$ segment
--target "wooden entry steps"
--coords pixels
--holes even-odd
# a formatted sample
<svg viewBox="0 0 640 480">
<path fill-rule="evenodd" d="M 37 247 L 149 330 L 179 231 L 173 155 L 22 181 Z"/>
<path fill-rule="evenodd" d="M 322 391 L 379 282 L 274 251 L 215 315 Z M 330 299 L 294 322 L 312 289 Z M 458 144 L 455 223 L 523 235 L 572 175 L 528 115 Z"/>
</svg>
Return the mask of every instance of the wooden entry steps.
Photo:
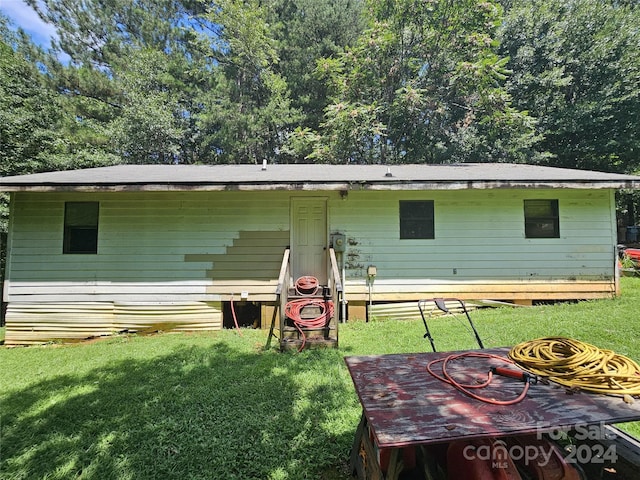
<svg viewBox="0 0 640 480">
<path fill-rule="evenodd" d="M 268 349 L 272 337 L 277 338 L 274 333 L 277 317 L 278 323 L 280 351 L 289 350 L 294 348 L 298 351 L 308 348 L 338 348 L 338 325 L 340 313 L 340 307 L 344 294 L 335 253 L 332 247 L 328 247 L 328 255 L 331 265 L 325 285 L 320 285 L 315 294 L 300 295 L 294 286 L 310 290 L 312 285 L 318 286 L 317 277 L 301 277 L 294 280 L 291 275 L 290 252 L 289 248 L 285 249 L 281 265 L 276 292 L 278 299 L 277 307 L 274 311 L 267 344 Z M 320 319 L 316 322 L 304 322 L 304 317 L 308 316 L 312 320 L 328 310 L 321 302 L 330 302 L 333 307 L 333 313 L 325 323 Z M 309 298 L 320 302 L 312 308 L 303 308 L 299 305 L 291 305 L 289 303 L 302 298 Z M 287 315 L 296 316 L 299 321 L 295 322 Z"/>
<path fill-rule="evenodd" d="M 280 341 L 281 350 L 289 350 L 294 349 L 298 350 L 316 348 L 337 348 L 338 344 L 337 323 L 337 312 L 334 304 L 333 314 L 324 327 L 305 327 L 300 325 L 296 325 L 292 318 L 285 317 L 284 325 L 281 332 Z M 318 290 L 321 294 L 319 295 L 300 295 L 293 289 L 289 289 L 287 298 L 287 302 L 304 299 L 329 303 L 332 302 L 330 288 L 321 286 Z M 300 318 L 303 320 L 311 320 L 323 314 L 324 309 L 316 304 L 304 307 L 300 312 Z"/>
</svg>

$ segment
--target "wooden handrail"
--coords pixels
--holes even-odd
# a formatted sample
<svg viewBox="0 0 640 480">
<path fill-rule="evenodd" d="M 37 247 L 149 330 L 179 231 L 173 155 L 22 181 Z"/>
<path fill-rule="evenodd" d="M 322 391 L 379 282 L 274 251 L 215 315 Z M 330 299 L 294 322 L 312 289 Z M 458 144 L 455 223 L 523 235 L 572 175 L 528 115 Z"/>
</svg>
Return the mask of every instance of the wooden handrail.
<svg viewBox="0 0 640 480">
<path fill-rule="evenodd" d="M 331 269 L 332 295 L 332 300 L 335 306 L 335 316 L 336 322 L 342 316 L 344 322 L 345 313 L 342 307 L 344 307 L 343 300 L 344 295 L 341 275 L 339 266 L 336 257 L 335 251 L 333 248 L 329 248 L 329 254 Z M 338 337 L 337 328 L 337 323 L 336 326 L 336 342 Z M 338 308 L 339 305 L 342 308 Z"/>
<path fill-rule="evenodd" d="M 287 293 L 289 286 L 289 267 L 290 249 L 286 248 L 284 252 L 277 284 L 276 291 L 277 302 L 273 311 L 273 315 L 267 343 L 265 348 L 270 348 L 271 337 L 275 337 L 274 332 L 276 318 L 279 317 L 279 322 L 280 340 L 282 343 L 282 335 L 285 319 L 284 309 L 287 298 L 286 291 Z M 283 291 L 285 292 L 284 296 L 282 295 Z"/>
<path fill-rule="evenodd" d="M 290 249 L 286 247 L 283 257 L 276 290 L 276 295 L 281 295 L 282 291 L 285 289 L 285 285 L 289 263 Z"/>
<path fill-rule="evenodd" d="M 341 280 L 340 272 L 334 249 L 329 247 L 329 252 L 333 281 L 335 285 L 336 292 L 343 292 L 343 288 Z"/>
</svg>

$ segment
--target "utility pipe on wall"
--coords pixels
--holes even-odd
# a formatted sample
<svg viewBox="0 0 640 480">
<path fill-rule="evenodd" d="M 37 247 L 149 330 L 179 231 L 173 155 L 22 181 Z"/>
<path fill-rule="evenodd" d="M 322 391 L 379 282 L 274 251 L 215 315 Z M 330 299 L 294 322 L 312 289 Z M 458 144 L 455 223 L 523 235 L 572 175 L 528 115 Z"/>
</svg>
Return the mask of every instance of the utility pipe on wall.
<svg viewBox="0 0 640 480">
<path fill-rule="evenodd" d="M 370 314 L 372 307 L 372 285 L 375 278 L 377 274 L 377 267 L 373 265 L 369 265 L 367 268 L 367 273 L 369 304 L 369 308 L 367 308 L 367 323 L 370 319 Z"/>
<path fill-rule="evenodd" d="M 341 267 L 341 280 L 343 292 L 342 291 L 341 308 L 341 315 L 342 323 L 346 323 L 347 308 L 346 291 L 345 282 L 346 274 L 346 270 L 344 258 L 344 254 L 339 252 Z"/>
</svg>

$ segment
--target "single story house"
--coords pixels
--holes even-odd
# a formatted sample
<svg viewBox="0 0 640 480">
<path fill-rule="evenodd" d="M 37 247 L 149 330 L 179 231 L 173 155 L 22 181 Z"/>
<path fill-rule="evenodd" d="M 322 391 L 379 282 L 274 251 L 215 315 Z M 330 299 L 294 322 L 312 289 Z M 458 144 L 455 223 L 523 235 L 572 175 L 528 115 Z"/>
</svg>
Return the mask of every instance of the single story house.
<svg viewBox="0 0 640 480">
<path fill-rule="evenodd" d="M 10 192 L 10 217 L 4 294 L 7 343 L 29 343 L 104 335 L 121 331 L 138 331 L 158 327 L 184 329 L 220 329 L 234 318 L 267 326 L 278 316 L 284 329 L 282 308 L 298 278 L 314 277 L 335 304 L 335 317 L 343 320 L 365 318 L 368 305 L 441 297 L 496 300 L 520 303 L 610 297 L 618 293 L 615 190 L 640 187 L 640 176 L 516 164 L 385 165 L 253 164 L 249 165 L 125 165 L 0 178 L 0 191 Z"/>
</svg>

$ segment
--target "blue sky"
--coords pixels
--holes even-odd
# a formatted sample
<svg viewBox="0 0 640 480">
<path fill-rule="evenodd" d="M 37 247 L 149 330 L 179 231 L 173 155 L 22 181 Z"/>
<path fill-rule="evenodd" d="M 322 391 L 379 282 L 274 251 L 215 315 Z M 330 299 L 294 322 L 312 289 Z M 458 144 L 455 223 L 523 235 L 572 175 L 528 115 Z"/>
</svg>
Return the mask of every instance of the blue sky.
<svg viewBox="0 0 640 480">
<path fill-rule="evenodd" d="M 52 26 L 42 22 L 36 13 L 29 6 L 25 4 L 23 0 L 0 0 L 0 11 L 11 20 L 14 26 L 23 28 L 32 38 L 34 42 L 46 48 L 51 46 L 51 39 L 55 34 L 55 30 Z"/>
</svg>

